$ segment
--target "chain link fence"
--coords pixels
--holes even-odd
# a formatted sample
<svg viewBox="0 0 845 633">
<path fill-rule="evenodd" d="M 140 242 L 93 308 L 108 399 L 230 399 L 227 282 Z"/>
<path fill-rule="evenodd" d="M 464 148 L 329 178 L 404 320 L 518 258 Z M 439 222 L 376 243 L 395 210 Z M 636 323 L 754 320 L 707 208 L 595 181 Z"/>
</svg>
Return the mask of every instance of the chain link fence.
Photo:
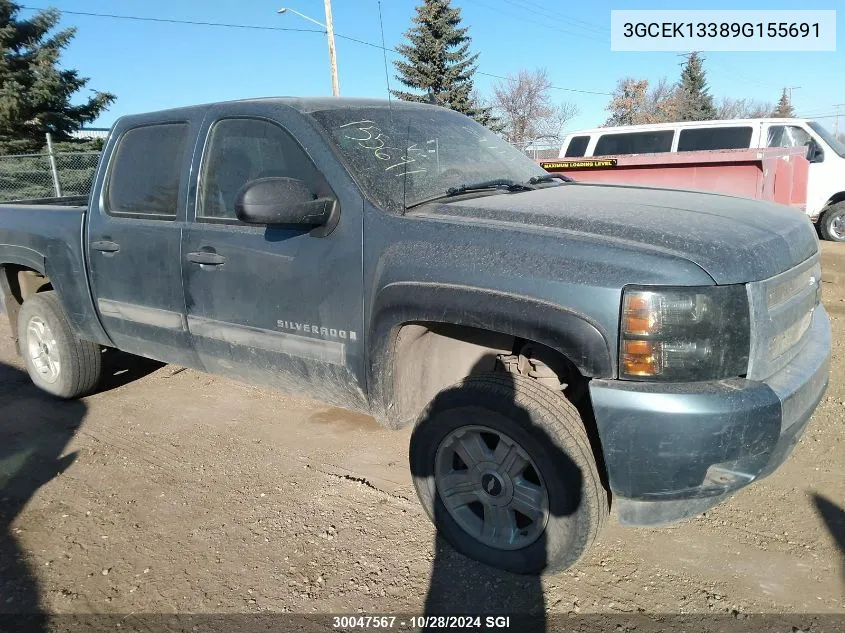
<svg viewBox="0 0 845 633">
<path fill-rule="evenodd" d="M 511 145 L 522 152 L 530 158 L 534 160 L 540 160 L 554 158 L 558 158 L 561 145 L 559 142 L 549 143 L 551 142 L 534 142 L 526 145 L 522 144 L 511 143 Z"/>
<path fill-rule="evenodd" d="M 29 154 L 0 156 L 0 202 L 9 202 L 17 200 L 63 196 L 84 196 L 90 194 L 95 172 L 101 152 L 54 153 L 55 171 L 51 165 L 50 154 Z"/>
</svg>

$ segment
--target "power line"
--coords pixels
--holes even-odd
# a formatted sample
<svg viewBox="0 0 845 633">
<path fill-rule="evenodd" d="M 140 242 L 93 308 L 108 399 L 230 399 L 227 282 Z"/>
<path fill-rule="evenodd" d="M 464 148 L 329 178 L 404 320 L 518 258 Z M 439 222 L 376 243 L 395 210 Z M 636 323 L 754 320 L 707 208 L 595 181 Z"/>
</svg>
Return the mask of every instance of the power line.
<svg viewBox="0 0 845 633">
<path fill-rule="evenodd" d="M 568 24 L 574 27 L 588 30 L 604 36 L 610 33 L 610 29 L 606 27 L 602 27 L 598 25 L 571 17 L 563 17 L 560 12 L 552 11 L 535 2 L 527 0 L 502 0 L 506 3 L 516 7 L 522 11 L 529 11 L 533 15 L 537 15 Z"/>
<path fill-rule="evenodd" d="M 736 69 L 711 58 L 708 58 L 707 61 L 712 64 L 721 68 L 729 74 L 745 82 L 755 84 L 763 88 L 774 89 L 774 85 L 762 82 L 738 71 Z"/>
<path fill-rule="evenodd" d="M 829 112 L 831 108 L 845 107 L 845 104 L 830 104 L 832 105 L 822 107 L 818 107 L 814 109 L 807 110 L 805 116 L 808 115 L 812 116 L 815 113 L 821 114 L 825 114 Z"/>
<path fill-rule="evenodd" d="M 613 93 L 569 88 L 561 87 L 552 85 L 550 88 L 558 90 L 586 94 L 612 96 Z M 476 71 L 477 74 L 508 81 L 517 81 L 513 78 L 480 71 Z"/>
<path fill-rule="evenodd" d="M 524 12 L 517 14 L 505 11 L 499 6 L 494 6 L 486 3 L 481 0 L 470 0 L 474 3 L 499 13 L 522 20 L 541 27 L 553 30 L 558 34 L 562 33 L 607 44 L 609 36 L 603 38 L 595 37 L 593 33 L 582 33 L 574 31 L 569 31 L 560 27 L 543 22 L 531 19 L 525 16 Z"/>
<path fill-rule="evenodd" d="M 187 25 L 220 27 L 255 30 L 299 32 L 325 33 L 325 30 L 298 28 L 279 27 L 212 22 L 173 19 L 98 13 L 67 10 L 60 10 L 61 13 L 84 16 L 150 22 L 180 24 Z M 22 9 L 37 11 L 45 11 L 49 9 L 39 7 L 25 6 L 21 6 Z"/>
<path fill-rule="evenodd" d="M 146 17 L 101 13 L 59 10 L 63 13 L 92 17 L 177 24 L 259 30 L 307 32 L 312 33 L 325 33 L 325 30 L 311 29 L 304 29 L 255 25 L 234 24 L 215 22 L 208 22 Z M 343 34 L 335 33 L 336 38 L 345 40 L 396 54 L 401 55 L 396 49 Z M 611 96 L 613 93 L 570 88 L 552 85 L 550 88 L 563 91 L 584 94 Z M 516 79 L 476 70 L 476 74 L 508 81 L 514 81 Z M 36 11 L 44 11 L 44 8 L 28 6 L 23 6 L 20 8 Z"/>
</svg>

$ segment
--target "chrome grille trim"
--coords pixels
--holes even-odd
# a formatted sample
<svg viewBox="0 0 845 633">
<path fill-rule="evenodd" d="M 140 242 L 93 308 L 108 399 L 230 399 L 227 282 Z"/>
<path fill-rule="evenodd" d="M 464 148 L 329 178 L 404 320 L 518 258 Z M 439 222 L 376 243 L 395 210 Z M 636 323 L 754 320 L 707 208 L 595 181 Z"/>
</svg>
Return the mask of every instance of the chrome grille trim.
<svg viewBox="0 0 845 633">
<path fill-rule="evenodd" d="M 819 301 L 821 273 L 818 252 L 814 256 L 790 270 L 765 280 L 747 284 L 751 329 L 751 343 L 748 374 L 749 379 L 762 380 L 779 371 L 792 360 L 804 345 L 812 314 Z"/>
</svg>

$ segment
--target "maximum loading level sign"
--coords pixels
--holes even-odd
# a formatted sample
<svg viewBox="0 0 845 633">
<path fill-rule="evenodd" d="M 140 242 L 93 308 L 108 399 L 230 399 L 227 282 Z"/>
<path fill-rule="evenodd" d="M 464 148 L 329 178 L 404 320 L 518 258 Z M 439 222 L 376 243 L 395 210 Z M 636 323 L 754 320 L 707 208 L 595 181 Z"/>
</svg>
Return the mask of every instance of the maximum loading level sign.
<svg viewBox="0 0 845 633">
<path fill-rule="evenodd" d="M 570 161 L 543 161 L 539 164 L 546 170 L 566 170 L 589 169 L 593 169 L 612 168 L 617 166 L 617 159 L 611 159 L 586 160 Z"/>
</svg>

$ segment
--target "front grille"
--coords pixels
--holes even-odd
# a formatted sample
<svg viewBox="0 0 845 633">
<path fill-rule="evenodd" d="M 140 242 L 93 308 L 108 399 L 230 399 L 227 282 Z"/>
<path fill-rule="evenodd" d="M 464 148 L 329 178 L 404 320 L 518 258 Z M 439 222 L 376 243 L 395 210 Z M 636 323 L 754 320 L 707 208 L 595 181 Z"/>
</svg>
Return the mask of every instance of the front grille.
<svg viewBox="0 0 845 633">
<path fill-rule="evenodd" d="M 792 269 L 766 280 L 747 284 L 751 319 L 751 343 L 748 378 L 758 380 L 767 378 L 787 365 L 800 350 L 812 318 L 812 312 L 819 303 L 821 273 L 818 253 L 811 258 Z"/>
</svg>

